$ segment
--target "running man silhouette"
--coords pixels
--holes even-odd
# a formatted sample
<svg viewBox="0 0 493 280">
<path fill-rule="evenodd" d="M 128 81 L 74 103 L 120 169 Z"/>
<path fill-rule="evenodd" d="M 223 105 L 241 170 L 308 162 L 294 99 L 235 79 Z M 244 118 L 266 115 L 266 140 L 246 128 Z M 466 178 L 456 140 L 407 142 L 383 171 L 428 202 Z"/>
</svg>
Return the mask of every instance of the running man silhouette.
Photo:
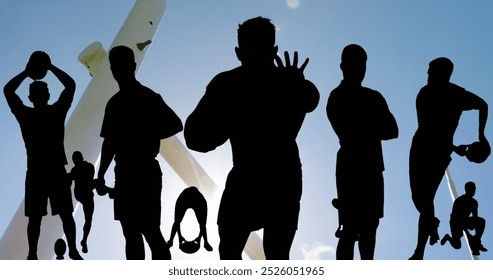
<svg viewBox="0 0 493 280">
<path fill-rule="evenodd" d="M 25 214 L 28 218 L 27 233 L 29 251 L 27 259 L 32 260 L 38 259 L 37 250 L 41 227 L 42 217 L 47 215 L 47 204 L 49 199 L 52 214 L 60 217 L 68 245 L 70 258 L 76 260 L 82 260 L 76 246 L 76 226 L 72 215 L 73 209 L 72 196 L 65 166 L 67 162 L 64 145 L 65 119 L 74 97 L 76 85 L 73 79 L 66 73 L 52 64 L 48 54 L 37 50 L 31 56 L 24 70 L 11 79 L 4 87 L 4 93 L 8 104 L 13 114 L 19 123 L 27 154 L 27 168 L 25 186 Z M 50 70 L 64 87 L 57 101 L 49 105 L 50 94 L 47 84 L 37 79 L 43 79 Z M 22 99 L 15 92 L 28 76 L 34 80 L 30 85 L 28 98 L 32 102 L 33 107 L 24 106 Z"/>
<path fill-rule="evenodd" d="M 296 51 L 291 64 L 289 53 L 285 52 L 286 66 L 276 54 L 279 48 L 275 45 L 275 27 L 268 18 L 257 17 L 248 20 L 238 26 L 238 46 L 235 50 L 241 66 L 216 75 L 208 85 L 205 94 L 185 123 L 184 135 L 188 148 L 201 152 L 209 152 L 229 140 L 232 148 L 233 167 L 228 176 L 225 188 L 221 199 L 217 222 L 220 236 L 219 252 L 221 259 L 242 259 L 241 255 L 250 233 L 263 228 L 263 248 L 267 259 L 289 259 L 290 248 L 297 229 L 302 187 L 302 171 L 296 139 L 306 114 L 318 107 L 319 93 L 314 84 L 305 79 L 303 72 L 308 62 L 308 59 L 298 68 L 298 55 Z"/>
<path fill-rule="evenodd" d="M 484 218 L 478 216 L 478 203 L 474 196 L 476 192 L 476 186 L 474 182 L 467 182 L 465 185 L 465 193 L 459 197 L 454 201 L 449 223 L 450 224 L 451 236 L 447 233 L 440 242 L 442 246 L 448 241 L 453 248 L 457 249 L 461 249 L 461 238 L 465 232 L 473 255 L 480 255 L 480 251 L 487 252 L 487 249 L 482 245 L 481 238 L 484 232 L 486 222 Z M 474 230 L 475 234 L 471 235 L 470 230 Z"/>
<path fill-rule="evenodd" d="M 419 213 L 417 246 L 410 260 L 423 260 L 427 240 L 432 246 L 440 239 L 438 233 L 439 219 L 435 217 L 434 202 L 434 197 L 451 159 L 452 151 L 463 157 L 466 153 L 467 145 L 454 146 L 453 141 L 454 135 L 463 111 L 472 110 L 479 110 L 478 135 L 479 142 L 487 142 L 484 132 L 487 120 L 488 106 L 486 102 L 476 95 L 450 82 L 450 78 L 453 71 L 453 63 L 447 58 L 441 57 L 430 61 L 428 72 L 428 83 L 419 92 L 416 99 L 416 104 L 418 127 L 413 137 L 410 150 L 409 167 L 410 186 L 414 205 Z"/>
<path fill-rule="evenodd" d="M 94 211 L 94 190 L 95 186 L 94 181 L 94 176 L 95 172 L 94 165 L 84 160 L 82 153 L 80 151 L 76 151 L 72 154 L 72 158 L 74 165 L 69 174 L 69 179 L 74 182 L 74 195 L 77 201 L 81 203 L 83 209 L 85 222 L 83 228 L 83 237 L 80 243 L 82 247 L 82 253 L 88 253 L 87 241 L 92 225 L 92 219 Z"/>
<path fill-rule="evenodd" d="M 120 222 L 126 243 L 125 250 L 127 259 L 145 259 L 144 236 L 150 248 L 153 259 L 171 259 L 169 248 L 160 229 L 161 211 L 162 172 L 156 157 L 159 152 L 161 139 L 170 137 L 183 130 L 182 122 L 170 107 L 166 104 L 161 96 L 138 82 L 135 76 L 136 66 L 133 50 L 125 46 L 118 46 L 111 49 L 109 55 L 110 66 L 113 76 L 118 84 L 120 90 L 107 102 L 100 136 L 104 138 L 101 154 L 101 161 L 97 176 L 97 183 L 101 186 L 105 185 L 104 176 L 111 162 L 115 160 L 114 218 Z"/>
<path fill-rule="evenodd" d="M 384 181 L 383 176 L 384 164 L 381 141 L 393 139 L 398 137 L 398 127 L 395 119 L 389 109 L 385 99 L 379 92 L 362 86 L 366 71 L 367 54 L 361 46 L 352 44 L 345 47 L 342 52 L 340 65 L 343 75 L 343 79 L 339 86 L 332 91 L 328 99 L 326 110 L 328 118 L 339 139 L 340 148 L 337 154 L 336 175 L 337 199 L 334 203 L 339 215 L 339 225 L 338 232 L 339 240 L 336 252 L 336 258 L 346 260 L 354 258 L 354 247 L 357 240 L 361 259 L 370 260 L 374 258 L 376 234 L 380 219 L 384 214 Z"/>
</svg>

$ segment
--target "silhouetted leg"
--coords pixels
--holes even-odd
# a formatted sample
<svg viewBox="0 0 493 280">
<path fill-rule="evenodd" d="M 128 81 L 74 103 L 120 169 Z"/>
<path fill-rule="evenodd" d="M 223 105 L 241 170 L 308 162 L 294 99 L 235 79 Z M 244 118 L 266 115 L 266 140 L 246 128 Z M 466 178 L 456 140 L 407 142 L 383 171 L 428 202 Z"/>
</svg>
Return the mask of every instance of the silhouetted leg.
<svg viewBox="0 0 493 280">
<path fill-rule="evenodd" d="M 481 238 L 484 232 L 485 224 L 485 219 L 480 217 L 474 218 L 471 217 L 469 221 L 468 222 L 468 229 L 474 229 L 475 231 L 475 236 L 471 235 L 467 229 L 465 231 L 469 240 L 469 244 L 473 253 L 473 255 L 480 255 L 479 251 L 485 252 L 489 251 L 482 245 Z"/>
<path fill-rule="evenodd" d="M 429 149 L 425 146 L 417 149 L 419 152 L 414 151 L 414 142 L 411 148 L 409 167 L 410 165 L 410 183 L 412 194 L 413 203 L 420 214 L 418 224 L 418 236 L 416 248 L 414 253 L 409 259 L 419 260 L 423 259 L 426 244 L 430 236 L 430 244 L 434 245 L 439 239 L 438 229 L 439 221 L 435 216 L 434 205 L 434 199 L 440 183 L 451 160 L 450 155 L 443 151 L 435 155 L 429 155 Z"/>
<path fill-rule="evenodd" d="M 263 247 L 266 259 L 269 260 L 289 260 L 291 246 L 297 230 L 296 227 L 290 226 L 289 228 L 285 227 L 284 228 L 278 225 L 272 225 L 274 226 L 265 227 L 263 233 Z"/>
<path fill-rule="evenodd" d="M 92 225 L 92 219 L 94 211 L 94 200 L 91 198 L 84 202 L 83 207 L 85 222 L 83 228 L 83 237 L 81 241 L 81 244 L 83 253 L 87 253 L 88 252 L 87 243 L 88 236 L 90 232 Z"/>
<path fill-rule="evenodd" d="M 169 240 L 168 241 L 168 246 L 171 247 L 173 246 L 173 241 L 176 234 L 179 228 L 180 224 L 175 220 L 172 226 L 172 228 Z"/>
<path fill-rule="evenodd" d="M 125 248 L 126 256 L 127 260 L 145 260 L 145 251 L 143 238 L 141 233 L 133 222 L 129 221 L 122 220 L 120 222 L 125 240 Z"/>
<path fill-rule="evenodd" d="M 357 235 L 356 230 L 353 226 L 349 225 L 344 225 L 343 228 L 341 235 L 340 235 L 336 251 L 336 259 L 339 260 L 353 260 L 354 258 L 354 249 L 355 243 L 357 239 Z"/>
<path fill-rule="evenodd" d="M 461 247 L 461 239 L 463 235 L 464 229 L 464 225 L 460 223 L 459 223 L 453 219 L 451 219 L 449 223 L 450 224 L 451 232 L 451 236 L 449 240 L 451 245 L 454 249 L 460 249 Z"/>
<path fill-rule="evenodd" d="M 376 242 L 376 234 L 379 223 L 379 219 L 369 219 L 364 221 L 364 227 L 360 231 L 358 239 L 358 243 L 360 255 L 361 260 L 374 260 L 374 254 Z"/>
<path fill-rule="evenodd" d="M 250 234 L 249 230 L 241 228 L 235 225 L 229 226 L 220 225 L 219 228 L 219 233 L 220 241 L 219 248 L 220 260 L 242 260 L 242 253 Z"/>
<path fill-rule="evenodd" d="M 200 224 L 200 233 L 199 237 L 202 236 L 204 240 L 204 248 L 208 251 L 212 251 L 213 249 L 211 245 L 210 245 L 208 241 L 206 225 L 204 224 Z"/>
<path fill-rule="evenodd" d="M 475 236 L 479 239 L 481 239 L 484 232 L 486 222 L 484 218 L 480 217 L 477 217 L 475 220 L 475 227 L 474 225 L 475 232 Z"/>
<path fill-rule="evenodd" d="M 37 250 L 38 242 L 40 234 L 40 230 L 42 218 L 42 216 L 30 216 L 28 221 L 27 230 L 28 244 L 29 250 L 27 259 L 30 260 L 37 260 Z"/>
<path fill-rule="evenodd" d="M 184 206 L 185 200 L 184 202 L 183 197 L 184 196 L 180 195 L 177 200 L 175 205 L 174 222 L 172 226 L 172 229 L 168 243 L 170 248 L 171 247 L 173 246 L 173 241 L 176 234 L 177 233 L 178 233 L 179 241 L 180 244 L 183 238 L 181 234 L 180 225 L 188 208 Z"/>
<path fill-rule="evenodd" d="M 67 240 L 67 245 L 69 249 L 69 257 L 74 260 L 82 260 L 82 258 L 79 254 L 76 244 L 76 225 L 71 212 L 67 213 L 60 213 L 59 215 L 62 222 L 62 224 L 63 230 Z"/>
<path fill-rule="evenodd" d="M 151 250 L 153 260 L 171 260 L 171 256 L 168 245 L 165 240 L 158 225 L 154 227 L 150 227 L 144 230 L 143 234 Z"/>
<path fill-rule="evenodd" d="M 435 217 L 431 217 L 427 215 L 421 214 L 420 213 L 418 224 L 418 236 L 416 248 L 414 254 L 412 255 L 410 259 L 413 260 L 422 260 L 424 256 L 425 247 L 431 232 L 436 231 L 437 226 L 435 227 L 433 226 L 433 222 L 435 219 Z"/>
</svg>

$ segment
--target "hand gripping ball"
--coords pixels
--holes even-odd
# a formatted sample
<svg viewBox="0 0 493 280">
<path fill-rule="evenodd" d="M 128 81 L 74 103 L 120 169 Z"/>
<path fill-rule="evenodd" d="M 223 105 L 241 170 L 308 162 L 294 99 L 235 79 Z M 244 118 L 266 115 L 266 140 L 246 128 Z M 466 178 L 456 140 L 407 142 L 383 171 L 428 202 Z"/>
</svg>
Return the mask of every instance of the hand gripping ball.
<svg viewBox="0 0 493 280">
<path fill-rule="evenodd" d="M 26 70 L 27 74 L 30 78 L 34 80 L 38 80 L 43 78 L 46 76 L 48 69 L 51 64 L 51 62 L 50 58 L 47 53 L 46 53 L 42 51 L 36 51 L 32 53 L 26 66 Z"/>
<path fill-rule="evenodd" d="M 482 140 L 484 141 L 477 141 L 471 144 L 468 148 L 466 152 L 466 157 L 470 162 L 479 163 L 483 163 L 489 156 L 491 152 L 491 148 L 488 142 L 489 141 Z"/>
</svg>

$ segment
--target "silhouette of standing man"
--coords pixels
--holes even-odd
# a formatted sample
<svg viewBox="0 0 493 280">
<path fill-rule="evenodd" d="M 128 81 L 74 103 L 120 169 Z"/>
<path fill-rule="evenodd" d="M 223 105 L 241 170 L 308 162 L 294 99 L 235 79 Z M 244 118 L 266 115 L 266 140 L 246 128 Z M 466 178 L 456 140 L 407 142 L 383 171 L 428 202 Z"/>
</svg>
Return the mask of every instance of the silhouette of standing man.
<svg viewBox="0 0 493 280">
<path fill-rule="evenodd" d="M 434 245 L 439 239 L 438 229 L 439 221 L 435 216 L 434 205 L 434 197 L 451 159 L 451 154 L 454 150 L 460 156 L 465 155 L 466 146 L 462 145 L 458 147 L 454 146 L 453 141 L 454 134 L 459 122 L 462 112 L 474 109 L 479 110 L 479 141 L 487 142 L 484 133 L 488 111 L 488 106 L 486 102 L 476 95 L 454 84 L 449 81 L 453 71 L 453 64 L 448 58 L 440 57 L 430 62 L 428 72 L 428 83 L 419 92 L 416 99 L 416 104 L 418 127 L 413 138 L 410 151 L 409 166 L 410 186 L 414 205 L 420 214 L 418 224 L 418 237 L 415 251 L 410 260 L 423 260 L 426 244 L 429 238 L 430 245 Z"/>
<path fill-rule="evenodd" d="M 263 228 L 263 247 L 267 259 L 289 259 L 289 251 L 297 229 L 302 187 L 302 172 L 296 138 L 306 114 L 314 110 L 318 104 L 319 94 L 314 84 L 304 78 L 303 72 L 308 62 L 308 58 L 298 69 L 298 56 L 296 51 L 291 65 L 288 53 L 285 52 L 286 66 L 276 54 L 278 49 L 275 45 L 275 27 L 268 18 L 257 17 L 248 20 L 238 26 L 238 46 L 235 50 L 241 66 L 219 74 L 213 78 L 196 108 L 188 118 L 185 124 L 184 134 L 187 146 L 194 151 L 209 152 L 229 140 L 232 148 L 233 167 L 228 176 L 220 205 L 218 216 L 218 223 L 220 239 L 219 251 L 221 259 L 240 259 L 244 247 L 251 232 Z"/>
<path fill-rule="evenodd" d="M 27 234 L 29 251 L 27 260 L 37 260 L 37 249 L 41 226 L 42 217 L 47 215 L 47 204 L 49 199 L 51 207 L 52 215 L 59 215 L 68 244 L 70 258 L 76 260 L 82 260 L 76 246 L 76 226 L 72 215 L 73 207 L 70 185 L 65 168 L 67 162 L 64 145 L 65 119 L 74 97 L 76 85 L 73 79 L 66 73 L 52 64 L 48 54 L 37 50 L 31 56 L 26 68 L 7 83 L 4 88 L 4 93 L 8 104 L 19 124 L 25 145 L 27 157 L 27 168 L 25 186 L 25 214 L 28 218 Z M 48 104 L 50 93 L 46 83 L 38 80 L 45 77 L 47 71 L 51 71 L 64 87 L 57 101 L 52 104 Z M 16 92 L 18 88 L 27 77 L 34 79 L 29 88 L 29 100 L 33 103 L 33 107 L 25 106 Z"/>
<path fill-rule="evenodd" d="M 104 138 L 102 147 L 101 162 L 97 177 L 97 183 L 104 186 L 104 176 L 111 162 L 115 160 L 114 218 L 120 222 L 126 242 L 125 250 L 127 259 L 145 259 L 145 251 L 143 238 L 144 236 L 152 252 L 152 259 L 171 259 L 169 248 L 160 230 L 161 210 L 162 174 L 159 163 L 156 159 L 160 146 L 160 141 L 182 131 L 183 127 L 180 119 L 164 101 L 161 96 L 138 82 L 135 76 L 136 65 L 133 50 L 125 46 L 118 46 L 111 49 L 109 56 L 112 74 L 119 86 L 119 90 L 107 103 L 100 136 Z"/>
<path fill-rule="evenodd" d="M 459 197 L 454 201 L 449 223 L 452 237 L 447 233 L 440 242 L 442 246 L 448 241 L 449 241 L 452 247 L 456 249 L 461 249 L 461 238 L 465 232 L 473 255 L 480 255 L 480 251 L 486 252 L 487 250 L 482 244 L 481 239 L 485 228 L 486 222 L 484 218 L 478 216 L 478 203 L 474 196 L 476 192 L 476 186 L 474 182 L 467 182 L 465 185 L 465 193 Z M 474 230 L 476 234 L 472 235 L 468 230 Z"/>
<path fill-rule="evenodd" d="M 72 158 L 74 165 L 69 174 L 69 179 L 74 182 L 74 195 L 77 201 L 78 201 L 82 204 L 85 221 L 83 228 L 83 237 L 80 244 L 81 244 L 83 253 L 88 253 L 87 241 L 92 225 L 92 218 L 94 211 L 94 193 L 93 191 L 95 187 L 94 182 L 94 178 L 95 170 L 93 164 L 90 163 L 84 160 L 82 153 L 80 151 L 76 151 L 72 154 Z"/>
<path fill-rule="evenodd" d="M 337 154 L 336 172 L 337 200 L 337 205 L 339 216 L 339 240 L 336 252 L 336 259 L 350 260 L 354 258 L 354 246 L 357 240 L 361 259 L 368 260 L 373 259 L 376 240 L 376 233 L 380 218 L 384 216 L 384 181 L 383 176 L 384 164 L 381 141 L 393 139 L 398 137 L 398 127 L 395 119 L 389 109 L 385 99 L 379 92 L 362 86 L 366 71 L 367 54 L 361 46 L 352 43 L 343 49 L 340 67 L 343 74 L 343 79 L 339 86 L 332 91 L 328 99 L 326 110 L 328 118 L 339 139 L 340 148 Z"/>
</svg>

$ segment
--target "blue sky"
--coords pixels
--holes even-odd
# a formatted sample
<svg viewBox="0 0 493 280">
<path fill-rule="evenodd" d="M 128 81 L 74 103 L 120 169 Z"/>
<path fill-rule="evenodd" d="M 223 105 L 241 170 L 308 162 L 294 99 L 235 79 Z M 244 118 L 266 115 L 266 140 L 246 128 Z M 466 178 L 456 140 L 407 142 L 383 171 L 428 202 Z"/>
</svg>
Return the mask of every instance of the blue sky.
<svg viewBox="0 0 493 280">
<path fill-rule="evenodd" d="M 335 196 L 335 157 L 338 147 L 338 141 L 326 117 L 325 108 L 329 92 L 339 84 L 342 77 L 339 67 L 341 50 L 348 44 L 357 42 L 368 52 L 367 74 L 363 85 L 382 92 L 400 127 L 400 138 L 384 143 L 385 170 L 385 216 L 381 221 L 377 236 L 376 259 L 391 260 L 407 259 L 413 252 L 416 240 L 418 215 L 412 203 L 408 180 L 408 154 L 412 136 L 417 126 L 414 102 L 417 92 L 426 83 L 428 62 L 436 57 L 447 56 L 455 63 L 455 69 L 451 80 L 484 98 L 489 104 L 493 104 L 492 33 L 493 20 L 490 15 L 493 5 L 492 1 L 399 1 L 387 0 L 373 1 L 281 0 L 187 1 L 169 0 L 167 11 L 138 75 L 139 81 L 163 95 L 164 99 L 184 121 L 202 96 L 208 82 L 218 73 L 239 65 L 234 52 L 237 25 L 248 18 L 262 16 L 269 17 L 278 28 L 277 41 L 280 51 L 299 51 L 300 59 L 311 58 L 304 75 L 319 88 L 321 96 L 319 107 L 307 117 L 298 138 L 304 174 L 304 185 L 299 228 L 291 252 L 292 259 L 333 259 L 337 240 L 333 235 L 337 225 L 337 213 L 329 203 Z M 0 6 L 0 33 L 3 41 L 0 54 L 0 84 L 4 84 L 23 69 L 30 54 L 36 50 L 43 50 L 50 54 L 53 62 L 72 76 L 77 84 L 76 101 L 82 95 L 91 77 L 77 59 L 80 52 L 92 42 L 99 41 L 108 48 L 133 5 L 134 0 L 78 1 L 47 0 L 41 1 L 23 0 L 19 1 L 1 1 Z M 0 106 L 0 233 L 4 232 L 23 197 L 25 162 L 25 151 L 17 123 L 3 99 Z M 492 159 L 480 165 L 469 163 L 466 159 L 453 156 L 450 171 L 461 195 L 465 181 L 476 181 L 480 213 L 487 221 L 483 244 L 493 251 L 492 228 L 488 221 L 493 221 L 491 178 Z M 123 241 L 118 223 L 111 219 L 111 202 L 104 198 L 96 198 L 95 220 L 87 259 L 124 259 Z M 231 164 L 230 146 L 226 145 L 208 154 L 192 153 L 221 188 Z M 174 201 L 185 185 L 163 161 L 164 191 L 163 232 L 168 237 L 172 223 Z M 446 185 L 442 183 L 435 199 L 437 215 L 442 222 L 439 229 L 441 236 L 449 231 L 448 220 L 452 202 Z M 477 140 L 477 112 L 468 112 L 463 115 L 455 140 L 456 145 Z M 467 249 L 455 250 L 448 246 L 427 247 L 425 258 L 442 260 L 471 259 Z M 215 207 L 217 200 L 210 203 L 209 232 L 215 233 Z M 59 92 L 60 84 L 53 80 L 49 85 L 54 99 Z M 202 252 L 196 258 L 217 259 L 217 250 L 212 253 Z M 486 128 L 486 137 L 493 139 L 490 119 Z M 26 88 L 22 87 L 19 91 L 27 104 Z M 492 252 L 481 254 L 481 259 L 492 259 Z M 173 249 L 174 256 L 186 258 Z M 217 237 L 213 238 L 213 247 L 217 248 Z"/>
</svg>

